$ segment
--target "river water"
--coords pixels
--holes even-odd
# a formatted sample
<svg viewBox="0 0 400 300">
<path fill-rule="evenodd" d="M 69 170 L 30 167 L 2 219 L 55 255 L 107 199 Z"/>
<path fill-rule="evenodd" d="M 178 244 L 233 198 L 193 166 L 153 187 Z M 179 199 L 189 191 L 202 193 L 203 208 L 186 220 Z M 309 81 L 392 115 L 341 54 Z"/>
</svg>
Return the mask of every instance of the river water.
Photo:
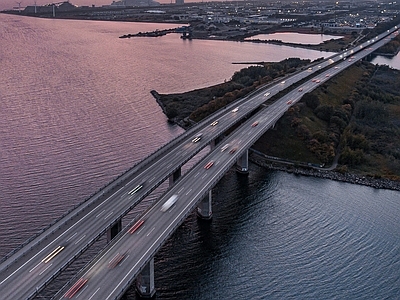
<svg viewBox="0 0 400 300">
<path fill-rule="evenodd" d="M 244 66 L 232 62 L 265 61 L 279 61 L 288 57 L 316 59 L 330 53 L 274 45 L 202 40 L 184 41 L 176 34 L 155 38 L 118 39 L 120 35 L 176 27 L 172 24 L 157 24 L 39 19 L 0 15 L 0 166 L 0 256 L 4 255 L 146 156 L 182 132 L 181 128 L 170 125 L 149 92 L 154 89 L 161 93 L 177 93 L 220 83 Z M 199 222 L 193 213 L 155 256 L 157 299 L 398 299 L 400 292 L 400 193 L 396 192 L 266 170 L 250 164 L 250 174 L 246 178 L 229 171 L 213 191 L 213 219 L 210 223 Z M 154 201 L 163 192 L 159 189 L 145 201 Z M 127 295 L 128 300 L 136 298 L 132 289 Z"/>
<path fill-rule="evenodd" d="M 278 33 L 264 34 L 259 34 L 255 36 L 247 38 L 247 40 L 259 40 L 263 41 L 272 40 L 277 40 L 286 43 L 306 44 L 313 45 L 317 45 L 322 43 L 325 41 L 333 39 L 340 39 L 342 36 L 337 36 L 322 34 L 307 34 L 291 32 L 276 32 Z"/>
</svg>

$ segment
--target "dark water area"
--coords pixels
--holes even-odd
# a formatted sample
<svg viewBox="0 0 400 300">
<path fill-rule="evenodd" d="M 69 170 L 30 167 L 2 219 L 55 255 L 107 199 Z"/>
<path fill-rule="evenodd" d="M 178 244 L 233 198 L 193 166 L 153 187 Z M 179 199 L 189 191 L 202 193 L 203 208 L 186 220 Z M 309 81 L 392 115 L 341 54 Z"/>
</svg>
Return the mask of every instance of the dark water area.
<svg viewBox="0 0 400 300">
<path fill-rule="evenodd" d="M 0 15 L 0 167 L 0 256 L 4 255 L 158 148 L 184 131 L 170 124 L 149 92 L 154 89 L 162 93 L 176 93 L 221 83 L 243 67 L 231 62 L 254 61 L 279 61 L 289 57 L 316 59 L 331 53 L 273 45 L 215 41 L 182 41 L 176 33 L 157 38 L 118 39 L 124 34 L 171 28 L 174 24 L 158 24 L 61 20 L 47 20 Z M 210 223 L 199 221 L 193 213 L 167 242 L 155 257 L 157 299 L 399 299 L 400 295 L 400 193 L 396 192 L 266 170 L 251 164 L 248 177 L 229 172 L 213 190 L 213 218 Z M 146 203 L 156 200 L 166 185 L 162 185 L 131 216 L 146 207 Z M 55 285 L 60 284 L 82 266 L 77 262 Z M 133 288 L 125 298 L 135 299 Z M 96 247 L 101 248 L 105 243 L 103 238 Z"/>
<path fill-rule="evenodd" d="M 400 265 L 399 230 L 398 216 L 400 212 L 398 192 L 377 190 L 337 182 L 268 171 L 251 164 L 251 172 L 247 178 L 233 172 L 224 177 L 214 191 L 214 219 L 209 223 L 203 222 L 192 216 L 181 226 L 156 257 L 156 282 L 158 299 L 398 299 L 400 283 L 399 269 Z M 352 193 L 353 188 L 357 188 L 357 193 Z"/>
</svg>

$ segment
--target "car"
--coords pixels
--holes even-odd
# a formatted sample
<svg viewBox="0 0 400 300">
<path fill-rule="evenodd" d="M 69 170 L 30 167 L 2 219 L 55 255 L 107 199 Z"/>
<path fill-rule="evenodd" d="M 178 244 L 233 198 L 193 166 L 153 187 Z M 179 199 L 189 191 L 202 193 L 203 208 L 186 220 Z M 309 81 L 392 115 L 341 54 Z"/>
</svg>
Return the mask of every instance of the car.
<svg viewBox="0 0 400 300">
<path fill-rule="evenodd" d="M 82 277 L 64 294 L 65 299 L 66 298 L 73 298 L 75 294 L 81 290 L 83 286 L 87 283 L 88 279 Z"/>
<path fill-rule="evenodd" d="M 43 263 L 48 263 L 50 261 L 62 251 L 63 251 L 65 247 L 63 246 L 57 246 L 54 250 L 43 259 L 42 260 Z"/>
<path fill-rule="evenodd" d="M 214 163 L 214 161 L 211 161 L 207 163 L 204 167 L 206 169 L 208 169 L 212 167 Z"/>
<path fill-rule="evenodd" d="M 285 81 L 281 81 L 281 84 L 285 84 Z"/>
<path fill-rule="evenodd" d="M 141 184 L 135 187 L 135 188 L 128 192 L 129 195 L 132 195 L 138 191 L 143 187 L 143 184 Z"/>
<path fill-rule="evenodd" d="M 196 143 L 201 140 L 201 139 L 203 135 L 204 134 L 200 133 L 196 135 L 192 140 L 193 143 Z"/>
<path fill-rule="evenodd" d="M 302 92 L 303 90 L 303 88 L 299 88 L 298 91 L 298 92 Z"/>
<path fill-rule="evenodd" d="M 231 145 L 227 144 L 222 147 L 221 148 L 221 152 L 225 151 L 225 150 Z"/>
<path fill-rule="evenodd" d="M 314 78 L 313 80 L 312 78 L 312 82 L 316 82 L 318 80 Z"/>
<path fill-rule="evenodd" d="M 239 108 L 237 107 L 233 109 L 232 112 L 237 112 Z"/>
<path fill-rule="evenodd" d="M 213 122 L 212 121 L 211 126 L 214 126 L 218 124 L 218 120 L 217 120 Z"/>
<path fill-rule="evenodd" d="M 266 97 L 270 95 L 270 92 L 268 92 L 263 95 L 266 96 Z"/>
<path fill-rule="evenodd" d="M 136 231 L 144 224 L 144 220 L 140 220 L 138 221 L 127 231 L 131 234 L 132 234 Z"/>
<path fill-rule="evenodd" d="M 321 65 L 319 65 L 318 68 L 321 68 Z"/>
<path fill-rule="evenodd" d="M 334 69 L 338 69 L 340 67 L 336 66 L 335 65 Z"/>
<path fill-rule="evenodd" d="M 330 74 L 326 74 L 326 77 L 330 77 Z"/>
<path fill-rule="evenodd" d="M 232 154 L 237 151 L 237 147 L 232 148 L 229 152 L 229 154 Z"/>
<path fill-rule="evenodd" d="M 320 83 L 320 80 L 317 80 L 314 82 L 319 83 Z"/>
<path fill-rule="evenodd" d="M 288 105 L 292 104 L 292 100 L 288 100 L 290 101 L 287 101 L 287 105 Z"/>
<path fill-rule="evenodd" d="M 167 211 L 170 207 L 175 204 L 178 198 L 178 195 L 172 195 L 162 206 L 160 210 L 163 212 Z"/>
<path fill-rule="evenodd" d="M 126 256 L 128 252 L 128 251 L 121 253 L 117 253 L 111 261 L 109 262 L 108 267 L 108 268 L 112 269 L 114 268 L 123 261 Z"/>
<path fill-rule="evenodd" d="M 311 71 L 312 69 L 312 67 L 309 67 L 308 70 Z"/>
<path fill-rule="evenodd" d="M 256 127 L 259 123 L 260 122 L 256 121 L 252 123 L 251 127 Z"/>
</svg>

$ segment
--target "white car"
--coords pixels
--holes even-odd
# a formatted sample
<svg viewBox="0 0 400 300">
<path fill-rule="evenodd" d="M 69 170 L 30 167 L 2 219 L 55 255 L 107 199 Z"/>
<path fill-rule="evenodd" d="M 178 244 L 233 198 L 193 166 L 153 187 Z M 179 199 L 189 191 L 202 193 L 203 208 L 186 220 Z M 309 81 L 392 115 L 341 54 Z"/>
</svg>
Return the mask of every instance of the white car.
<svg viewBox="0 0 400 300">
<path fill-rule="evenodd" d="M 163 212 L 167 211 L 177 200 L 178 199 L 178 195 L 174 195 L 172 196 L 162 205 L 161 210 Z"/>
</svg>

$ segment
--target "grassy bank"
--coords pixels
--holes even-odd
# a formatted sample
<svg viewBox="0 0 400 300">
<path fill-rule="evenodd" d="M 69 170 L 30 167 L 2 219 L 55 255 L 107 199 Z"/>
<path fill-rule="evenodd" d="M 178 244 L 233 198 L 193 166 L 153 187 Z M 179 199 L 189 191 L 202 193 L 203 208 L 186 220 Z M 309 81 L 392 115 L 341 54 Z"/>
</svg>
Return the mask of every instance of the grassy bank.
<svg viewBox="0 0 400 300">
<path fill-rule="evenodd" d="M 274 129 L 270 130 L 254 144 L 254 148 L 268 155 L 286 158 L 292 160 L 323 164 L 332 164 L 335 156 L 339 157 L 337 171 L 344 173 L 348 172 L 363 176 L 368 176 L 376 178 L 387 178 L 393 180 L 400 180 L 400 92 L 397 88 L 400 84 L 400 72 L 384 66 L 375 66 L 366 62 L 360 62 L 332 79 L 313 92 L 305 95 L 301 101 L 290 109 L 279 121 Z"/>
</svg>

